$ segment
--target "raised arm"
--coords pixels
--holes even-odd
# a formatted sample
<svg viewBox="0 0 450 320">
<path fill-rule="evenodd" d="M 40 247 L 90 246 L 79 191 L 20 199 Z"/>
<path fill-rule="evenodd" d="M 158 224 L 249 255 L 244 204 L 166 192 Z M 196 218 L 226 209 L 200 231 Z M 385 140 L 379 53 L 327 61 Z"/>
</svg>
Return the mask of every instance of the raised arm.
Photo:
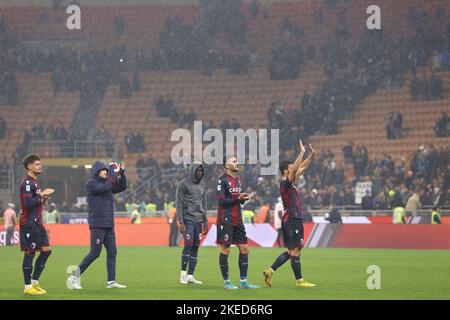
<svg viewBox="0 0 450 320">
<path fill-rule="evenodd" d="M 316 155 L 316 152 L 312 147 L 310 143 L 308 146 L 310 150 L 310 154 L 308 158 L 302 162 L 300 166 L 296 172 L 296 177 L 295 175 L 296 180 L 300 175 L 302 175 L 306 169 L 308 169 L 312 161 L 315 159 Z"/>
<path fill-rule="evenodd" d="M 112 190 L 113 194 L 119 193 L 125 191 L 127 186 L 127 180 L 124 171 L 122 171 L 119 179 L 119 183 L 113 185 L 113 189 Z"/>
<path fill-rule="evenodd" d="M 299 142 L 300 147 L 300 151 L 294 163 L 291 171 L 290 172 L 288 177 L 289 181 L 294 182 L 297 178 L 298 177 L 296 174 L 300 167 L 303 161 L 304 154 L 305 152 L 305 148 L 303 144 L 301 138 Z"/>
</svg>

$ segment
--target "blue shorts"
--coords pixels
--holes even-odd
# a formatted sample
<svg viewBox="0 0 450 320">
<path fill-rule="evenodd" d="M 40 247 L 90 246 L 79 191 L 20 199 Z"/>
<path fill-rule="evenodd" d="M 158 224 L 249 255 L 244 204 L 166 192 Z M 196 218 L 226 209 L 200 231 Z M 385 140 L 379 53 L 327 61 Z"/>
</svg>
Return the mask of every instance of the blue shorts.
<svg viewBox="0 0 450 320">
<path fill-rule="evenodd" d="M 293 219 L 282 222 L 282 229 L 284 244 L 285 248 L 303 248 L 304 242 L 304 231 L 303 224 L 302 220 L 298 219 Z"/>
<path fill-rule="evenodd" d="M 230 224 L 218 224 L 217 227 L 217 244 L 223 245 L 240 244 L 247 244 L 247 239 L 246 232 L 245 228 L 243 224 L 241 224 L 234 226 Z"/>
<path fill-rule="evenodd" d="M 184 236 L 184 245 L 187 246 L 200 246 L 202 235 L 203 225 L 200 221 L 200 223 L 196 223 L 192 221 L 188 220 L 184 220 L 184 222 L 186 229 L 186 233 Z"/>
<path fill-rule="evenodd" d="M 34 222 L 30 222 L 25 225 L 20 226 L 20 243 L 21 251 L 31 251 L 40 250 L 41 247 L 49 247 L 49 241 L 47 233 L 45 227 Z"/>
</svg>

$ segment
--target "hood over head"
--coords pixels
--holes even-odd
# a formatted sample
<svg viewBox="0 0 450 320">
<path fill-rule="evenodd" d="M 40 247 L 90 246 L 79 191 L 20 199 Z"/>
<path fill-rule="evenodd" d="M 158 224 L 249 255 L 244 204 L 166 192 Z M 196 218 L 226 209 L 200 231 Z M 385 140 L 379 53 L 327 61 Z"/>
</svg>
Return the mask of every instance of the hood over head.
<svg viewBox="0 0 450 320">
<path fill-rule="evenodd" d="M 108 168 L 103 162 L 97 161 L 93 164 L 91 171 L 92 178 L 94 178 L 98 177 L 98 173 L 102 170 L 104 169 L 108 170 Z"/>
<path fill-rule="evenodd" d="M 191 164 L 190 169 L 190 177 L 193 182 L 198 184 L 198 183 L 202 182 L 201 181 L 204 177 L 204 174 L 202 178 L 202 179 L 198 180 L 196 179 L 195 174 L 196 170 L 201 167 L 204 171 L 204 167 L 201 162 L 195 161 Z"/>
</svg>

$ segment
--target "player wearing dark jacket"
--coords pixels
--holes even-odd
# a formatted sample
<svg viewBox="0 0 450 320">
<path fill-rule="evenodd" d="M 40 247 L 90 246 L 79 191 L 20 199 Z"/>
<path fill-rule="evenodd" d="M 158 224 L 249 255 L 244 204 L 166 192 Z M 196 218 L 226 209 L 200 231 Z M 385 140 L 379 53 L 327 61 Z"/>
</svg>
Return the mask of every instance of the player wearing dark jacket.
<svg viewBox="0 0 450 320">
<path fill-rule="evenodd" d="M 116 179 L 114 171 L 111 173 L 106 166 L 106 165 L 100 162 L 96 162 L 92 168 L 92 177 L 88 181 L 86 185 L 89 217 L 89 227 L 91 230 L 95 228 L 110 228 L 114 227 L 114 201 L 113 194 L 119 193 L 126 190 L 126 177 L 123 173 L 123 169 L 119 169 L 119 179 Z M 99 172 L 103 170 L 108 170 L 108 175 L 104 178 L 99 176 Z"/>
<path fill-rule="evenodd" d="M 119 193 L 125 191 L 127 183 L 123 165 L 119 165 L 112 163 L 107 167 L 103 162 L 95 162 L 92 168 L 92 177 L 88 181 L 86 185 L 89 217 L 89 224 L 91 244 L 90 245 L 90 252 L 85 257 L 80 264 L 77 271 L 68 278 L 68 287 L 72 289 L 81 289 L 80 278 L 81 274 L 88 268 L 90 264 L 100 256 L 102 245 L 104 245 L 107 251 L 107 271 L 108 275 L 107 288 L 125 288 L 126 286 L 121 285 L 115 281 L 116 273 L 116 256 L 117 252 L 114 225 L 114 201 L 113 194 Z"/>
</svg>

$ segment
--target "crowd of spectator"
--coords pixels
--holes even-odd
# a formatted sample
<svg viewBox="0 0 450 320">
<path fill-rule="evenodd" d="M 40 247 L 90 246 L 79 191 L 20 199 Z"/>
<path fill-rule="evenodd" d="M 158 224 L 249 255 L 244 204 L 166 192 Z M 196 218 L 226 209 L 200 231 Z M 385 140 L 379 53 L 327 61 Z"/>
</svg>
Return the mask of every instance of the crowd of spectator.
<svg viewBox="0 0 450 320">
<path fill-rule="evenodd" d="M 136 170 L 137 176 L 139 180 L 143 180 L 148 178 L 156 174 L 159 169 L 159 165 L 157 162 L 154 158 L 150 156 L 146 159 L 145 159 L 141 156 L 137 159 L 136 164 Z"/>
<path fill-rule="evenodd" d="M 8 187 L 9 177 L 9 173 L 10 167 L 8 162 L 6 156 L 3 156 L 3 158 L 0 164 L 0 189 L 7 189 Z"/>
<path fill-rule="evenodd" d="M 177 124 L 181 126 L 188 124 L 188 125 L 192 125 L 197 118 L 197 117 L 193 110 L 189 112 L 183 112 L 178 111 L 172 99 L 163 97 L 162 95 L 155 99 L 154 104 L 158 117 L 165 117 L 169 118 L 172 122 Z"/>
<path fill-rule="evenodd" d="M 280 43 L 275 44 L 273 49 L 271 50 L 268 61 L 268 67 L 270 74 L 271 80 L 289 80 L 298 78 L 302 63 L 304 63 L 304 50 L 303 45 L 305 38 L 305 32 L 299 25 L 291 23 L 288 17 L 285 17 L 282 26 Z"/>
<path fill-rule="evenodd" d="M 0 105 L 16 105 L 18 97 L 18 85 L 15 74 L 15 71 L 6 69 L 6 71 L 2 63 L 0 61 Z"/>
<path fill-rule="evenodd" d="M 442 80 L 435 74 L 417 79 L 415 69 L 421 66 L 432 56 L 434 69 L 448 67 L 448 50 L 441 48 L 441 40 L 426 21 L 414 24 L 415 35 L 398 40 L 386 40 L 382 31 L 365 32 L 358 47 L 346 46 L 348 31 L 346 20 L 346 6 L 343 1 L 337 13 L 336 33 L 323 48 L 308 47 L 308 33 L 298 24 L 294 23 L 287 17 L 282 21 L 280 42 L 275 44 L 267 63 L 272 80 L 296 79 L 300 74 L 302 64 L 319 59 L 325 65 L 326 81 L 311 92 L 305 92 L 297 110 L 286 110 L 280 102 L 273 102 L 268 113 L 269 127 L 281 129 L 282 152 L 284 157 L 292 156 L 284 151 L 291 149 L 299 138 L 305 139 L 314 134 L 337 134 L 337 120 L 351 117 L 356 106 L 366 97 L 380 88 L 393 89 L 403 84 L 403 77 L 408 71 L 414 75 L 410 85 L 413 100 L 443 99 Z M 52 82 L 55 96 L 62 90 L 79 91 L 82 97 L 105 89 L 110 83 L 118 85 L 121 97 L 127 98 L 140 88 L 139 71 L 150 64 L 150 69 L 175 70 L 188 70 L 201 67 L 207 76 L 216 68 L 227 68 L 232 73 L 244 75 L 252 64 L 252 54 L 246 46 L 246 18 L 242 12 L 242 1 L 236 0 L 222 1 L 202 0 L 199 20 L 191 24 L 183 23 L 179 17 L 169 16 L 159 37 L 159 46 L 148 59 L 141 55 L 136 57 L 138 67 L 131 82 L 120 74 L 128 64 L 124 47 L 116 47 L 110 51 L 78 53 L 67 49 L 15 53 L 17 64 L 0 62 L 0 103 L 14 104 L 17 97 L 16 71 L 35 72 L 52 72 Z M 418 189 L 422 204 L 432 204 L 440 185 L 439 177 L 448 166 L 448 149 L 437 150 L 431 146 L 421 146 L 407 166 L 406 159 L 396 163 L 388 154 L 379 159 L 369 159 L 367 147 L 361 145 L 354 147 L 350 141 L 344 148 L 345 163 L 353 165 L 355 174 L 351 181 L 345 181 L 344 164 L 337 163 L 330 149 L 319 153 L 318 159 L 299 182 L 303 204 L 309 208 L 320 208 L 331 205 L 353 206 L 356 181 L 373 181 L 372 193 L 365 200 L 365 205 L 370 203 L 376 208 L 389 207 L 389 191 L 395 188 L 404 199 Z M 241 172 L 248 192 L 255 191 L 257 195 L 246 205 L 253 208 L 265 203 L 274 203 L 279 191 L 276 178 L 260 177 L 259 166 L 244 165 Z M 33 139 L 70 141 L 70 135 L 63 126 L 52 128 L 41 124 L 25 132 L 23 146 L 27 146 Z M 154 103 L 159 117 L 167 117 L 180 125 L 193 122 L 197 117 L 193 111 L 181 114 L 170 99 L 159 97 Z M 172 180 L 162 184 L 155 192 L 146 195 L 149 201 L 160 204 L 174 197 L 176 182 Z M 143 133 L 131 132 L 124 138 L 128 152 L 145 152 Z M 386 128 L 388 138 L 401 138 L 402 123 L 401 115 L 393 114 L 387 119 Z M 159 169 L 155 160 L 139 158 L 136 164 L 141 181 Z M 216 51 L 213 47 L 214 40 L 221 33 L 225 33 L 237 49 L 233 54 Z M 224 169 L 219 165 L 206 167 L 209 187 L 214 189 L 215 181 Z M 251 1 L 251 18 L 257 17 L 262 6 L 264 16 L 268 15 L 269 1 Z M 436 136 L 448 136 L 448 118 L 445 114 L 435 126 Z M 126 22 L 119 17 L 115 22 L 116 34 L 123 34 Z M 239 128 L 239 123 L 234 119 L 221 123 L 221 129 Z M 314 20 L 317 25 L 323 24 L 324 14 L 319 9 L 314 12 Z M 102 135 L 108 147 L 115 145 L 112 136 L 103 131 Z M 88 132 L 87 138 L 95 141 L 99 132 Z M 20 159 L 21 152 L 28 149 L 23 147 L 13 159 Z M 0 28 L 1 40 L 6 38 Z M 3 134 L 0 121 L 0 139 Z M 210 203 L 215 204 L 215 199 L 211 198 Z"/>
<path fill-rule="evenodd" d="M 415 34 L 409 37 L 398 40 L 387 40 L 384 36 L 382 30 L 376 31 L 366 31 L 363 35 L 359 45 L 352 50 L 342 44 L 346 42 L 346 37 L 341 34 L 334 37 L 322 48 L 320 60 L 325 66 L 325 71 L 327 78 L 324 84 L 316 88 L 312 94 L 305 93 L 300 104 L 300 114 L 295 119 L 293 127 L 302 128 L 301 133 L 305 139 L 312 134 L 337 134 L 337 120 L 352 117 L 355 107 L 363 101 L 365 97 L 379 89 L 392 89 L 399 88 L 404 82 L 404 75 L 408 72 L 415 74 L 417 68 L 425 65 L 427 59 L 431 57 L 434 51 L 442 47 L 441 36 L 435 32 L 428 22 L 424 21 L 422 27 L 413 26 Z M 443 97 L 442 82 L 434 72 L 429 81 L 428 89 L 418 95 L 430 99 L 439 99 Z M 286 19 L 284 30 L 290 30 L 289 21 Z M 340 7 L 341 15 L 345 17 L 345 5 Z M 295 70 L 298 64 L 292 63 L 290 67 Z M 398 125 L 396 133 L 400 133 Z M 400 122 L 399 117 L 395 121 Z M 342 21 L 337 23 L 346 24 Z"/>
<path fill-rule="evenodd" d="M 5 28 L 4 21 L 2 17 L 0 17 L 0 64 L 0 105 L 16 105 L 18 96 L 18 84 L 16 78 L 16 63 L 14 52 L 14 48 L 16 44 L 15 40 L 7 33 Z"/>
<path fill-rule="evenodd" d="M 329 150 L 320 151 L 316 160 L 305 174 L 301 176 L 297 184 L 303 208 L 306 212 L 317 209 L 328 209 L 333 206 L 356 209 L 373 210 L 381 210 L 390 209 L 394 198 L 405 206 L 412 195 L 419 195 L 421 206 L 429 207 L 435 205 L 443 188 L 443 177 L 449 169 L 450 159 L 450 148 L 442 148 L 438 150 L 432 146 L 421 146 L 410 161 L 403 158 L 397 161 L 393 160 L 391 156 L 385 154 L 374 159 L 368 159 L 367 150 L 364 146 L 357 146 L 353 156 L 349 158 L 349 165 L 353 165 L 353 169 L 357 174 L 346 176 L 344 168 L 345 164 L 337 162 L 333 153 Z M 271 207 L 275 204 L 279 194 L 279 176 L 260 176 L 261 165 L 241 165 L 239 174 L 243 180 L 246 192 L 255 193 L 251 200 L 245 204 L 245 209 L 257 210 L 263 205 L 267 204 Z M 188 174 L 188 170 L 184 170 L 167 180 L 162 179 L 157 188 L 147 193 L 139 201 L 155 203 L 158 210 L 162 210 L 165 203 L 174 200 L 177 182 Z M 205 177 L 208 190 L 208 209 L 216 209 L 216 200 L 214 191 L 218 179 L 225 171 L 222 165 L 205 165 Z M 162 168 L 172 166 L 170 162 L 160 168 L 155 161 L 150 158 L 145 160 L 141 157 L 136 165 L 140 168 L 140 174 L 145 180 L 145 172 L 155 172 Z M 361 205 L 355 204 L 355 193 L 358 182 L 372 182 L 372 186 L 363 197 Z M 283 152 L 280 158 L 290 158 L 291 153 Z M 362 159 L 357 161 L 360 153 Z"/>
<path fill-rule="evenodd" d="M 443 85 L 442 79 L 434 73 L 429 77 L 425 75 L 418 79 L 415 75 L 413 78 L 410 85 L 411 95 L 413 101 L 422 101 L 439 100 L 444 98 L 444 94 Z"/>
<path fill-rule="evenodd" d="M 445 47 L 444 47 L 441 52 L 437 51 L 436 50 L 433 54 L 432 61 L 432 66 L 434 71 L 444 70 L 448 70 L 450 66 L 450 57 L 449 48 Z M 448 26 L 449 30 L 449 35 L 450 33 L 450 22 Z"/>
<path fill-rule="evenodd" d="M 391 112 L 387 117 L 385 121 L 385 127 L 386 131 L 387 139 L 398 139 L 402 138 L 403 134 L 403 117 L 401 113 L 399 112 Z"/>
<path fill-rule="evenodd" d="M 53 123 L 48 124 L 40 123 L 25 132 L 24 137 L 24 141 L 41 140 L 45 140 L 66 141 L 71 139 L 69 133 L 61 121 L 56 125 Z"/>
<path fill-rule="evenodd" d="M 125 137 L 125 145 L 128 152 L 135 153 L 141 153 L 145 152 L 146 147 L 143 134 L 140 132 L 129 132 Z"/>
<path fill-rule="evenodd" d="M 93 127 L 88 130 L 86 137 L 86 141 L 90 143 L 91 145 L 95 143 L 97 144 L 97 147 L 102 146 L 105 148 L 105 152 L 107 156 L 107 157 L 111 158 L 115 156 L 115 140 L 111 133 L 107 131 L 102 125 L 99 130 L 97 127 Z"/>
<path fill-rule="evenodd" d="M 446 112 L 443 112 L 440 117 L 437 121 L 434 128 L 435 133 L 436 137 L 446 137 L 450 136 L 450 119 L 448 116 Z"/>
<path fill-rule="evenodd" d="M 6 135 L 6 131 L 7 127 L 6 126 L 6 122 L 2 116 L 0 116 L 0 140 L 4 139 Z"/>
</svg>

